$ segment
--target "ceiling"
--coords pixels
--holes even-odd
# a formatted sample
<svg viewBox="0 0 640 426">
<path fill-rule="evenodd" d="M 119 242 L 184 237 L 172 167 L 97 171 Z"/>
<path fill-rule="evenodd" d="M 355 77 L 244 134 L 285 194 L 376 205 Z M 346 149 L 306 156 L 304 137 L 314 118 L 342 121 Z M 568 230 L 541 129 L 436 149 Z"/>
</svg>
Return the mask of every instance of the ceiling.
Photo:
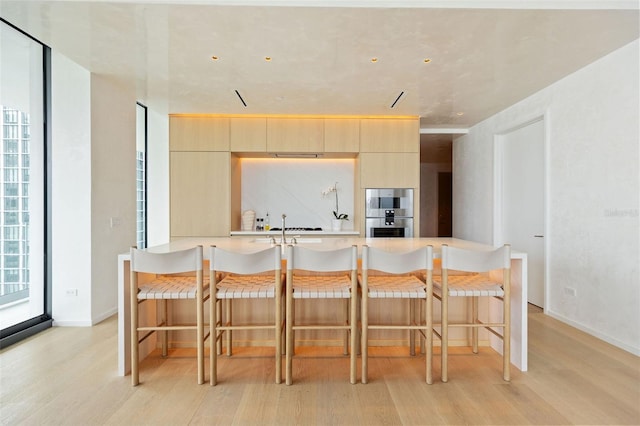
<svg viewBox="0 0 640 426">
<path fill-rule="evenodd" d="M 492 115 L 639 37 L 638 3 L 634 1 L 583 2 L 578 0 L 523 2 L 519 0 L 481 1 L 252 1 L 239 2 L 205 1 L 70 1 L 0 0 L 0 16 L 94 73 L 111 75 L 136 88 L 138 100 L 163 113 L 386 115 L 420 116 L 422 128 L 466 128 Z M 579 7 L 594 4 L 600 9 L 586 10 Z"/>
</svg>

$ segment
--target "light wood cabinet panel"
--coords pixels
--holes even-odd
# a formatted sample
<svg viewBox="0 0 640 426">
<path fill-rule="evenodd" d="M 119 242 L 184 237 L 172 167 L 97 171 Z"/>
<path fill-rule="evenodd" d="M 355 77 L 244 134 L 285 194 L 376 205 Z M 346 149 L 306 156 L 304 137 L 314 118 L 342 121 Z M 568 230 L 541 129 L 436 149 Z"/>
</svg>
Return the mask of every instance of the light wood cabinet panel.
<svg viewBox="0 0 640 426">
<path fill-rule="evenodd" d="M 221 152 L 171 152 L 170 157 L 170 191 L 171 237 L 214 236 L 228 236 L 230 232 L 230 154 Z"/>
<path fill-rule="evenodd" d="M 419 153 L 360 153 L 360 182 L 361 188 L 420 188 L 420 162 Z"/>
<path fill-rule="evenodd" d="M 276 118 L 267 118 L 267 152 L 274 152 L 302 153 L 306 152 L 317 153 L 324 151 L 324 119 Z"/>
<path fill-rule="evenodd" d="M 329 153 L 334 152 L 350 152 L 357 153 L 360 149 L 360 119 L 324 119 L 324 151 Z"/>
<path fill-rule="evenodd" d="M 232 152 L 266 152 L 266 142 L 267 135 L 266 126 L 266 117 L 260 117 L 256 118 L 230 118 L 230 148 Z"/>
<path fill-rule="evenodd" d="M 419 152 L 420 133 L 419 124 L 419 119 L 362 119 L 360 125 L 360 152 Z"/>
<path fill-rule="evenodd" d="M 170 119 L 170 151 L 229 151 L 229 118 L 213 117 L 172 117 Z"/>
</svg>

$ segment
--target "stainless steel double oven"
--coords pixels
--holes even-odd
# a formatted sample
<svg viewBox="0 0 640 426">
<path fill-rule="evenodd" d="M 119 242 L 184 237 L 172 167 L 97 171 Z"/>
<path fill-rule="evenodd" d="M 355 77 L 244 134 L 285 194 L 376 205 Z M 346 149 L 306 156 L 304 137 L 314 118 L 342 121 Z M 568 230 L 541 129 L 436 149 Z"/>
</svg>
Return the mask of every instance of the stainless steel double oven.
<svg viewBox="0 0 640 426">
<path fill-rule="evenodd" d="M 413 237 L 413 188 L 367 188 L 365 191 L 365 236 L 370 238 L 387 237 L 409 238 Z"/>
</svg>

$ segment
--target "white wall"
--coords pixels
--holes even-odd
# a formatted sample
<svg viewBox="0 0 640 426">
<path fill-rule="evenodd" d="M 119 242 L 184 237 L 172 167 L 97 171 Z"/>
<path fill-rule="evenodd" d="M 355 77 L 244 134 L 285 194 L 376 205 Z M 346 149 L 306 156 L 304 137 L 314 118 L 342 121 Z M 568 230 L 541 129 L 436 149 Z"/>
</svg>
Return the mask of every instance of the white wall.
<svg viewBox="0 0 640 426">
<path fill-rule="evenodd" d="M 170 204 L 169 191 L 170 176 L 169 171 L 169 123 L 168 114 L 158 112 L 148 107 L 147 112 L 147 198 L 147 242 L 149 247 L 162 244 L 168 243 L 170 239 L 170 223 L 169 208 Z"/>
<path fill-rule="evenodd" d="M 89 326 L 117 313 L 117 254 L 124 252 L 135 242 L 135 135 L 135 92 L 104 76 L 92 75 L 86 70 L 54 51 L 52 57 L 52 284 L 53 319 L 55 325 L 74 326 Z M 67 289 L 77 289 L 77 295 L 67 295 Z"/>
<path fill-rule="evenodd" d="M 52 55 L 52 168 L 51 176 L 52 196 L 52 305 L 54 325 L 91 325 L 91 319 L 91 163 L 90 76 L 89 72 L 53 50 Z M 65 294 L 72 289 L 77 289 L 77 296 Z"/>
<path fill-rule="evenodd" d="M 547 284 L 548 302 L 545 312 L 633 353 L 640 354 L 640 250 L 639 195 L 640 191 L 639 124 L 639 45 L 636 41 L 610 54 L 471 128 L 469 133 L 454 140 L 454 236 L 486 243 L 492 243 L 493 204 L 493 155 L 494 135 L 547 113 L 549 142 L 547 239 L 549 280 Z M 564 294 L 564 286 L 575 287 L 577 295 L 573 297 Z"/>
<path fill-rule="evenodd" d="M 136 244 L 136 100 L 134 88 L 125 86 L 109 77 L 91 74 L 91 152 L 92 233 L 91 237 L 92 259 L 92 321 L 96 323 L 117 312 L 117 255 L 127 251 L 129 247 Z"/>
</svg>

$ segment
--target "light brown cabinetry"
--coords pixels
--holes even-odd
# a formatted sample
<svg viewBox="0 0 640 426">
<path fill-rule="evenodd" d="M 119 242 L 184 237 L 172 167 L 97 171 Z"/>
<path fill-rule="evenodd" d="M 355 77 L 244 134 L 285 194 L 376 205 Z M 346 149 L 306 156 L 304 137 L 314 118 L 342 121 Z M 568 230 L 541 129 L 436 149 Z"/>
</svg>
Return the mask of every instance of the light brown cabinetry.
<svg viewBox="0 0 640 426">
<path fill-rule="evenodd" d="M 363 200 L 364 188 L 389 187 L 420 189 L 419 137 L 419 119 L 269 117 L 170 116 L 170 233 L 172 239 L 196 236 L 228 236 L 231 230 L 240 229 L 241 203 L 241 157 L 263 156 L 267 153 L 327 153 L 329 158 L 355 157 L 356 173 L 354 180 L 356 191 L 354 224 L 362 233 L 364 224 Z M 419 206 L 419 191 L 415 191 L 413 200 Z"/>
<path fill-rule="evenodd" d="M 283 152 L 284 153 L 318 153 L 324 151 L 324 120 L 320 118 L 317 119 L 313 118 L 308 119 L 304 118 L 267 118 L 267 151 L 271 153 Z"/>
<path fill-rule="evenodd" d="M 214 236 L 228 236 L 230 231 L 230 152 L 170 152 L 170 213 L 171 237 Z"/>
<path fill-rule="evenodd" d="M 419 152 L 419 119 L 362 119 L 360 125 L 360 152 Z"/>
<path fill-rule="evenodd" d="M 340 153 L 345 152 L 358 153 L 360 149 L 360 119 L 324 119 L 324 152 L 329 153 Z"/>
<path fill-rule="evenodd" d="M 267 144 L 266 142 L 267 138 L 266 124 L 267 120 L 265 117 L 258 117 L 256 118 L 230 118 L 230 150 L 233 152 L 265 152 Z"/>
<path fill-rule="evenodd" d="M 420 162 L 419 153 L 361 153 L 359 158 L 360 170 L 360 182 L 361 188 L 419 188 L 420 174 Z"/>
<path fill-rule="evenodd" d="M 229 151 L 229 118 L 219 117 L 204 117 L 172 116 L 170 119 L 170 151 Z"/>
</svg>

